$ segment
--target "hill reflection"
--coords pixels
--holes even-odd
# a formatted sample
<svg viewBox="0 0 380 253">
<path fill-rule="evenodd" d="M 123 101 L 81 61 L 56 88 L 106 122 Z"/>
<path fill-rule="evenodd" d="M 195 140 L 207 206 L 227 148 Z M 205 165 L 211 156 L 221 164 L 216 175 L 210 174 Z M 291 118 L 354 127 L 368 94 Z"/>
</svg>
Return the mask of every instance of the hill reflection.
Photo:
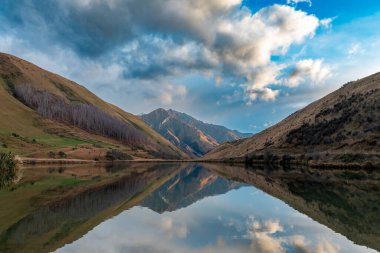
<svg viewBox="0 0 380 253">
<path fill-rule="evenodd" d="M 11 210 L 1 210 L 0 252 L 49 252 L 77 240 L 101 223 L 130 209 L 138 206 L 147 207 L 162 217 L 158 220 L 163 220 L 160 226 L 172 226 L 171 221 L 165 220 L 165 215 L 160 215 L 168 212 L 177 212 L 182 209 L 188 209 L 196 203 L 210 196 L 223 195 L 234 189 L 238 189 L 246 185 L 252 185 L 285 202 L 292 207 L 357 243 L 380 251 L 379 241 L 380 235 L 380 218 L 378 214 L 380 207 L 379 173 L 366 171 L 320 171 L 307 168 L 295 168 L 290 170 L 261 168 L 249 168 L 216 164 L 124 164 L 89 167 L 31 168 L 24 169 L 23 176 L 18 186 L 0 191 L 0 204 L 13 208 L 14 199 L 22 199 L 29 203 L 28 208 Z M 269 219 L 269 221 L 251 222 L 255 236 L 268 236 L 270 232 L 261 233 L 257 226 L 281 229 L 278 220 Z M 176 232 L 184 236 L 189 232 L 182 227 Z M 53 187 L 56 181 L 65 182 Z M 50 187 L 41 188 L 43 184 Z"/>
</svg>

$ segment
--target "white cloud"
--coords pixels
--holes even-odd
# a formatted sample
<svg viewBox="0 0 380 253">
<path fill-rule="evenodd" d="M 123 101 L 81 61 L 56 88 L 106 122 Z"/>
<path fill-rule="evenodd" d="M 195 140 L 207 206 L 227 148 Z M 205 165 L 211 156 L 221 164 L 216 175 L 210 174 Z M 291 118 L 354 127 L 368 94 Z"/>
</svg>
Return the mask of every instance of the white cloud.
<svg viewBox="0 0 380 253">
<path fill-rule="evenodd" d="M 247 101 L 247 105 L 251 105 L 254 100 L 255 102 L 258 98 L 259 99 L 263 101 L 274 101 L 280 93 L 280 91 L 278 90 L 273 90 L 269 88 L 254 88 L 256 89 L 252 89 L 246 90 L 246 93 L 248 93 Z"/>
<path fill-rule="evenodd" d="M 274 122 L 270 121 L 265 123 L 262 125 L 266 128 L 267 128 L 273 125 L 273 123 Z"/>
<path fill-rule="evenodd" d="M 124 45 L 121 61 L 124 65 L 126 78 L 147 78 L 154 79 L 158 76 L 165 77 L 178 76 L 190 73 L 198 73 L 206 76 L 213 72 L 216 77 L 216 84 L 220 86 L 223 80 L 245 78 L 248 82 L 243 84 L 246 92 L 246 98 L 251 102 L 257 99 L 264 101 L 273 101 L 281 93 L 277 90 L 273 90 L 269 85 L 278 84 L 283 65 L 277 65 L 271 61 L 273 56 L 280 56 L 285 55 L 291 45 L 303 43 L 306 39 L 314 36 L 316 29 L 328 21 L 320 21 L 314 16 L 285 5 L 275 5 L 263 8 L 253 15 L 246 7 L 239 8 L 242 0 L 214 0 L 210 1 L 168 0 L 156 5 L 151 4 L 144 6 L 146 13 L 154 12 L 155 19 L 145 13 L 144 20 L 137 16 L 134 21 L 136 26 L 143 31 L 154 25 L 155 31 L 161 33 L 135 34 L 134 39 Z M 163 92 L 161 96 L 163 104 L 172 104 L 172 96 L 167 92 Z M 174 40 L 170 35 L 185 31 L 184 40 Z M 141 3 L 132 2 L 123 8 L 130 8 Z M 171 23 L 167 22 L 166 17 L 170 17 Z M 91 3 L 96 6 L 97 0 Z M 133 11 L 137 15 L 139 9 Z M 157 10 L 150 10 L 155 6 Z M 161 36 L 162 33 L 169 36 Z"/>
<path fill-rule="evenodd" d="M 125 55 L 123 61 L 126 65 L 125 72 L 129 78 L 153 78 L 158 75 L 165 76 L 176 76 L 194 72 L 208 76 L 211 71 L 215 73 L 217 86 L 229 77 L 240 78 L 246 78 L 247 82 L 243 84 L 245 88 L 247 99 L 250 103 L 258 98 L 263 101 L 274 101 L 280 92 L 267 86 L 280 83 L 279 77 L 285 65 L 281 64 L 276 64 L 271 61 L 272 56 L 286 54 L 290 45 L 303 43 L 305 39 L 313 37 L 316 30 L 320 25 L 318 18 L 288 6 L 276 5 L 264 8 L 253 15 L 247 8 L 236 8 L 237 1 L 229 1 L 202 3 L 198 1 L 190 4 L 185 1 L 186 5 L 190 5 L 188 12 L 195 14 L 190 17 L 182 17 L 192 24 L 192 28 L 200 26 L 207 27 L 207 32 L 200 32 L 201 28 L 195 30 L 196 37 L 191 40 L 179 43 L 170 38 L 163 38 L 152 35 L 143 36 L 127 44 L 124 48 Z M 171 98 L 169 94 L 162 94 L 163 103 L 171 104 Z M 205 25 L 201 26 L 201 20 L 205 21 Z M 194 20 L 194 15 L 199 17 Z"/>
<path fill-rule="evenodd" d="M 361 51 L 361 47 L 360 44 L 356 43 L 353 44 L 349 47 L 347 51 L 348 57 L 352 57 L 357 54 Z"/>
<path fill-rule="evenodd" d="M 284 67 L 285 66 L 272 64 L 272 65 L 259 68 L 256 69 L 255 72 L 247 74 L 247 79 L 250 84 L 251 83 L 249 89 L 262 89 L 269 85 L 270 84 L 277 84 L 281 81 L 278 78 L 281 73 L 281 71 Z"/>
<path fill-rule="evenodd" d="M 287 4 L 291 4 L 296 5 L 301 2 L 304 2 L 309 4 L 309 6 L 312 6 L 312 4 L 311 0 L 287 0 Z"/>
<path fill-rule="evenodd" d="M 313 37 L 316 30 L 320 24 L 318 19 L 314 16 L 308 15 L 304 12 L 295 10 L 294 8 L 286 6 L 275 5 L 263 9 L 251 16 L 249 12 L 240 13 L 237 18 L 230 20 L 225 20 L 219 25 L 218 34 L 226 43 L 220 48 L 216 48 L 221 62 L 226 66 L 231 66 L 235 74 L 239 74 L 245 76 L 248 82 L 244 84 L 248 100 L 248 104 L 259 98 L 264 101 L 274 101 L 279 94 L 279 90 L 274 90 L 267 86 L 280 83 L 281 70 L 286 66 L 283 64 L 276 64 L 271 61 L 272 56 L 286 54 L 289 47 L 293 44 L 300 44 L 307 38 Z"/>
<path fill-rule="evenodd" d="M 251 103 L 255 100 L 274 101 L 280 94 L 280 90 L 276 90 L 272 86 L 283 84 L 282 75 L 286 64 L 276 64 L 272 58 L 286 56 L 291 45 L 299 45 L 314 36 L 318 27 L 331 25 L 331 20 L 320 20 L 315 16 L 287 5 L 275 5 L 266 7 L 253 14 L 247 7 L 242 6 L 242 0 L 131 0 L 127 1 L 117 0 L 108 1 L 90 0 L 82 1 L 66 0 L 51 6 L 49 12 L 54 12 L 57 18 L 53 20 L 40 5 L 40 1 L 31 0 L 27 7 L 20 6 L 20 13 L 26 13 L 18 18 L 23 19 L 24 31 L 19 27 L 20 40 L 26 40 L 18 48 L 28 47 L 20 56 L 24 56 L 29 51 L 49 51 L 45 58 L 55 54 L 50 51 L 63 52 L 69 54 L 77 54 L 75 66 L 85 66 L 68 77 L 81 77 L 75 80 L 86 80 L 80 72 L 85 72 L 86 65 L 92 65 L 91 72 L 101 79 L 103 84 L 110 83 L 116 86 L 138 84 L 140 80 L 149 80 L 155 85 L 144 92 L 151 94 L 153 89 L 158 90 L 153 96 L 161 99 L 161 104 L 170 105 L 177 97 L 185 96 L 172 88 L 168 88 L 166 83 L 176 83 L 173 79 L 191 74 L 208 77 L 214 75 L 216 86 L 226 83 L 244 88 L 245 100 Z M 69 69 L 56 72 L 71 73 L 72 62 L 60 56 L 58 65 Z M 16 49 L 4 39 L 3 43 L 8 52 Z M 289 0 L 289 4 L 296 4 L 300 2 L 312 2 L 305 0 Z M 92 60 L 104 63 L 96 66 L 89 64 Z M 43 34 L 35 32 L 40 27 L 44 27 Z M 106 71 L 111 71 L 113 79 L 108 77 Z M 38 44 L 33 50 L 30 46 L 34 43 Z M 301 83 L 302 77 L 293 82 Z"/>
<path fill-rule="evenodd" d="M 296 63 L 294 69 L 290 74 L 287 80 L 287 85 L 290 87 L 297 87 L 300 83 L 308 80 L 315 84 L 321 83 L 332 76 L 331 72 L 330 67 L 323 65 L 323 59 L 312 60 L 314 59 L 306 59 L 300 61 Z"/>
<path fill-rule="evenodd" d="M 289 243 L 291 243 L 297 248 L 298 252 L 305 253 L 337 253 L 339 252 L 339 248 L 337 246 L 326 240 L 323 240 L 318 243 L 314 249 L 311 245 L 310 247 L 310 242 L 307 241 L 304 236 L 300 235 L 296 235 L 298 236 L 294 236 L 291 238 Z"/>
<path fill-rule="evenodd" d="M 332 27 L 332 23 L 334 18 L 328 18 L 320 20 L 320 25 L 325 28 L 328 29 L 330 29 Z"/>
<path fill-rule="evenodd" d="M 247 222 L 248 228 L 248 233 L 247 237 L 252 240 L 251 244 L 251 248 L 254 252 L 269 253 L 281 253 L 286 252 L 282 245 L 283 240 L 280 238 L 276 238 L 272 236 L 274 234 L 278 232 L 282 232 L 283 228 L 280 224 L 278 220 L 269 220 L 262 222 L 256 220 L 252 217 L 250 217 Z"/>
<path fill-rule="evenodd" d="M 187 94 L 187 90 L 186 86 L 182 85 L 177 85 L 169 83 L 162 84 L 158 87 L 153 85 L 153 86 L 149 83 L 147 87 L 146 88 L 146 100 L 154 103 L 163 105 L 164 106 L 169 106 L 173 104 L 174 100 L 183 99 L 185 98 Z"/>
<path fill-rule="evenodd" d="M 180 239 L 186 238 L 187 234 L 187 228 L 185 225 L 176 223 L 173 219 L 173 218 L 168 216 L 164 216 L 163 218 L 162 216 L 160 223 L 159 222 L 159 227 L 166 232 L 169 238 L 175 237 L 182 238 Z"/>
</svg>

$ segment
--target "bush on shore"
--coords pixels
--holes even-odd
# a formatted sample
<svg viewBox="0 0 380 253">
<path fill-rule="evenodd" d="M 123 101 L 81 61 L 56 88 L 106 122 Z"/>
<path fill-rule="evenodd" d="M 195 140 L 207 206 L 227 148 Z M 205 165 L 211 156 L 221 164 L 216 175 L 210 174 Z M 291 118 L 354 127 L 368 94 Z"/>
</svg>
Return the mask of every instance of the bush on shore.
<svg viewBox="0 0 380 253">
<path fill-rule="evenodd" d="M 15 179 L 16 175 L 16 169 L 17 163 L 15 159 L 15 155 L 11 153 L 0 153 L 0 188 L 8 185 Z"/>
<path fill-rule="evenodd" d="M 113 149 L 109 151 L 107 151 L 106 155 L 106 159 L 109 160 L 113 161 L 116 160 L 133 160 L 133 157 L 125 153 L 118 150 Z"/>
</svg>

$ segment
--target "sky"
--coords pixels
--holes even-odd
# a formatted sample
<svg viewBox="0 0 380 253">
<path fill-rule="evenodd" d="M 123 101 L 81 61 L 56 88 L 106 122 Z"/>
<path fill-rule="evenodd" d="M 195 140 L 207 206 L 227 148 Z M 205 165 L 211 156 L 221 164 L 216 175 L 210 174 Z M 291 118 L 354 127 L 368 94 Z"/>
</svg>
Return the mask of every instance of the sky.
<svg viewBox="0 0 380 253">
<path fill-rule="evenodd" d="M 219 124 L 242 131 L 256 133 L 280 121 L 290 114 L 336 89 L 345 83 L 378 72 L 380 68 L 380 1 L 368 0 L 212 0 L 150 0 L 0 0 L 0 51 L 12 54 L 32 62 L 43 68 L 80 83 L 103 99 L 135 114 L 147 113 L 159 107 L 184 112 L 206 122 Z"/>
</svg>

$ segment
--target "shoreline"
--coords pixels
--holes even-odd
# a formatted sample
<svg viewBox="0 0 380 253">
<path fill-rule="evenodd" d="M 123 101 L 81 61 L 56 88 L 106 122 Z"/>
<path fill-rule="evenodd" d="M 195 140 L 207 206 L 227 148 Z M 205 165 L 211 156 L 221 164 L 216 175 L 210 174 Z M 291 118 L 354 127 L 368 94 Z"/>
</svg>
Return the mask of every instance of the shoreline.
<svg viewBox="0 0 380 253">
<path fill-rule="evenodd" d="M 108 161 L 100 161 L 80 159 L 62 159 L 40 158 L 35 158 L 21 157 L 17 156 L 16 159 L 19 164 L 24 165 L 39 165 L 54 164 L 58 165 L 83 164 L 89 164 L 124 163 L 204 163 L 227 164 L 232 164 L 252 166 L 257 165 L 280 166 L 307 166 L 312 168 L 329 169 L 334 169 L 338 168 L 345 169 L 361 168 L 366 169 L 373 169 L 380 168 L 380 164 L 376 163 L 371 163 L 370 161 L 363 163 L 353 162 L 355 163 L 349 163 L 329 161 L 318 162 L 316 161 L 308 161 L 294 160 L 290 162 L 283 164 L 279 162 L 270 162 L 263 160 L 256 160 L 250 163 L 246 163 L 245 161 L 241 160 L 209 160 L 197 159 L 175 160 L 153 159 L 120 160 Z"/>
</svg>

